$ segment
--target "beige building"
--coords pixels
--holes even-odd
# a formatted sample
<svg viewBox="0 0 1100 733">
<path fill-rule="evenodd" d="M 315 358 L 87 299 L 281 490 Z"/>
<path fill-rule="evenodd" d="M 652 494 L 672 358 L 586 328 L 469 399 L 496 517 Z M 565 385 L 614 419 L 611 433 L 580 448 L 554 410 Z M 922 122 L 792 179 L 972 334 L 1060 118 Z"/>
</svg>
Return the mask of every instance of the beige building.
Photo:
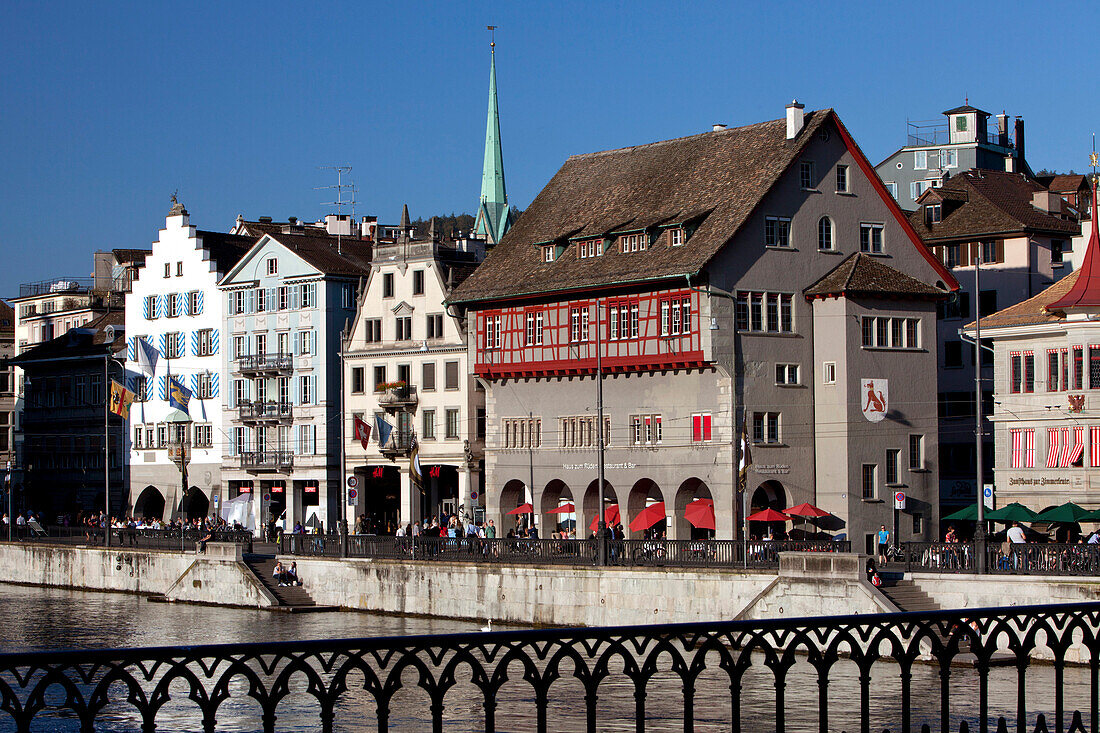
<svg viewBox="0 0 1100 733">
<path fill-rule="evenodd" d="M 753 445 L 746 497 L 749 512 L 813 502 L 836 515 L 834 525 L 862 547 L 881 523 L 893 524 L 893 492 L 910 497 L 899 517 L 900 539 L 930 539 L 937 523 L 937 451 L 935 302 L 957 285 L 948 270 L 930 254 L 832 109 L 807 113 L 795 102 L 782 119 L 640 146 L 570 157 L 449 304 L 468 319 L 470 367 L 487 386 L 486 499 L 488 516 L 507 526 L 509 510 L 529 500 L 545 533 L 562 517 L 551 512 L 567 500 L 575 504 L 579 535 L 597 515 L 598 440 L 606 442 L 606 502 L 617 504 L 624 527 L 648 505 L 664 501 L 668 537 L 698 536 L 683 516 L 686 503 L 702 497 L 714 500 L 717 538 L 737 538 L 744 518 L 736 478 L 738 436 L 744 422 Z M 597 352 L 603 369 L 604 425 L 597 421 Z"/>
<path fill-rule="evenodd" d="M 413 238 L 406 211 L 394 237 L 377 240 L 368 278 L 359 297 L 358 312 L 344 346 L 345 441 L 347 474 L 356 478 L 360 499 L 349 510 L 349 517 L 363 516 L 371 531 L 380 532 L 444 513 L 480 518 L 483 501 L 482 453 L 485 425 L 485 393 L 471 375 L 466 344 L 466 324 L 443 304 L 454 288 L 472 272 L 485 253 L 483 240 L 445 240 L 434 226 L 426 239 Z M 422 490 L 415 490 L 410 479 L 410 454 L 415 440 L 423 479 Z M 356 438 L 356 419 L 369 426 L 371 434 L 366 446 Z M 381 442 L 380 422 L 393 427 L 388 440 Z"/>
</svg>

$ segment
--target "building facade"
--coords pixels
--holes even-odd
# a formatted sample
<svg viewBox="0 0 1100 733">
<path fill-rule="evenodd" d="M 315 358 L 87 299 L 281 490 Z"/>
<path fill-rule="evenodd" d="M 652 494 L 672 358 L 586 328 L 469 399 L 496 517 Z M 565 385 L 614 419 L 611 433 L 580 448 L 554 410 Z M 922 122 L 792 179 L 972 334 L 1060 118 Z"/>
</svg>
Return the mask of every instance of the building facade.
<svg viewBox="0 0 1100 733">
<path fill-rule="evenodd" d="M 18 414 L 16 408 L 16 385 L 15 368 L 10 364 L 10 360 L 15 354 L 14 327 L 15 320 L 14 309 L 6 302 L 0 300 L 0 467 L 5 468 L 6 484 L 3 491 L 14 491 L 12 506 L 22 506 L 22 473 L 19 469 L 20 462 L 15 447 L 15 436 Z"/>
<path fill-rule="evenodd" d="M 432 516 L 455 513 L 481 520 L 484 506 L 482 464 L 485 423 L 485 392 L 471 375 L 466 344 L 466 324 L 443 304 L 454 288 L 470 274 L 484 255 L 483 240 L 444 241 L 434 229 L 426 239 L 413 239 L 406 212 L 397 238 L 378 240 L 369 277 L 359 299 L 358 313 L 344 346 L 345 424 L 347 474 L 356 478 L 360 500 L 349 512 L 364 517 L 370 531 L 381 533 Z M 415 487 L 410 477 L 410 454 L 415 440 L 423 476 L 422 488 Z M 372 439 L 356 440 L 356 420 L 370 427 Z M 394 427 L 389 440 L 381 444 L 378 430 L 380 421 Z"/>
<path fill-rule="evenodd" d="M 953 272 L 960 284 L 959 290 L 939 307 L 937 335 L 940 358 L 938 398 L 940 409 L 940 501 L 947 513 L 977 501 L 975 421 L 975 356 L 972 346 L 960 336 L 960 328 L 977 316 L 988 316 L 1011 305 L 1025 301 L 1074 270 L 1072 255 L 1083 252 L 1076 210 L 1071 210 L 1061 196 L 1022 174 L 973 169 L 955 176 L 920 197 L 917 210 L 910 214 L 910 222 L 938 259 Z M 992 427 L 985 425 L 983 443 L 983 485 L 993 482 L 995 458 Z M 993 389 L 983 387 L 984 415 L 992 414 Z M 994 367 L 988 358 L 983 360 L 983 380 L 990 386 Z M 976 293 L 975 262 L 980 257 L 981 262 Z"/>
<path fill-rule="evenodd" d="M 216 498 L 224 496 L 223 457 L 228 448 L 227 427 L 223 424 L 224 300 L 216 286 L 219 280 L 254 245 L 254 238 L 200 230 L 190 224 L 187 209 L 173 199 L 173 205 L 126 298 L 126 320 L 129 343 L 127 370 L 132 375 L 141 375 L 137 360 L 137 340 L 141 338 L 160 352 L 155 374 L 151 378 L 131 376 L 131 388 L 138 394 L 130 415 L 128 439 L 130 471 L 129 505 L 134 515 L 151 518 L 202 517 L 212 513 Z M 189 411 L 190 420 L 181 421 L 168 402 L 168 376 L 174 377 L 193 393 Z M 189 455 L 186 490 L 183 485 L 183 473 L 170 456 L 170 446 L 184 446 Z"/>
<path fill-rule="evenodd" d="M 107 511 L 116 516 L 124 514 L 127 494 L 126 421 L 107 412 L 105 386 L 109 380 L 125 380 L 121 358 L 125 356 L 126 343 L 121 312 L 108 313 L 25 350 L 10 362 L 24 372 L 25 397 L 22 422 L 23 509 L 40 510 L 51 524 L 66 513 L 75 519 L 80 512 L 90 513 Z"/>
<path fill-rule="evenodd" d="M 744 516 L 737 484 L 738 437 L 744 424 L 753 446 L 746 495 L 747 512 L 816 501 L 859 543 L 893 516 L 891 494 L 902 490 L 910 496 L 901 521 L 902 539 L 928 538 L 935 531 L 936 435 L 934 301 L 956 285 L 949 272 L 931 256 L 831 109 L 807 114 L 793 103 L 784 119 L 569 159 L 475 272 L 448 301 L 468 315 L 471 369 L 487 385 L 486 490 L 488 515 L 503 524 L 519 503 L 532 501 L 537 522 L 549 529 L 560 515 L 549 514 L 567 501 L 575 504 L 578 535 L 598 516 L 598 440 L 605 440 L 606 504 L 616 504 L 625 527 L 648 504 L 665 501 L 668 537 L 692 536 L 683 509 L 691 499 L 712 498 L 718 538 L 739 537 Z M 597 417 L 597 357 L 603 381 L 603 425 Z"/>
<path fill-rule="evenodd" d="M 987 127 L 990 114 L 967 104 L 944 112 L 947 121 L 908 122 L 908 143 L 876 166 L 876 171 L 903 210 L 911 211 L 916 207 L 918 198 L 927 190 L 941 186 L 945 180 L 968 170 L 977 169 L 1032 174 L 1024 157 L 1024 120 L 1016 116 L 1012 130 L 1009 126 L 1009 116 L 1003 113 L 996 116 L 996 130 L 991 132 Z"/>
<path fill-rule="evenodd" d="M 1100 345 L 1100 243 L 1095 222 L 1081 268 L 1031 298 L 981 319 L 981 338 L 993 347 L 993 394 L 991 419 L 996 447 L 995 500 L 997 507 L 1017 501 L 1038 512 L 1069 500 L 1090 509 L 1100 509 Z M 973 322 L 966 329 L 974 334 Z"/>
<path fill-rule="evenodd" d="M 251 493 L 258 526 L 274 519 L 290 529 L 313 518 L 327 526 L 341 518 L 340 447 L 340 378 L 339 355 L 341 336 L 355 315 L 355 292 L 370 269 L 371 241 L 350 237 L 339 240 L 322 229 L 309 234 L 275 232 L 264 234 L 221 281 L 219 302 L 224 307 L 225 361 L 225 394 L 221 421 L 229 439 L 221 445 L 222 476 L 228 499 Z"/>
</svg>

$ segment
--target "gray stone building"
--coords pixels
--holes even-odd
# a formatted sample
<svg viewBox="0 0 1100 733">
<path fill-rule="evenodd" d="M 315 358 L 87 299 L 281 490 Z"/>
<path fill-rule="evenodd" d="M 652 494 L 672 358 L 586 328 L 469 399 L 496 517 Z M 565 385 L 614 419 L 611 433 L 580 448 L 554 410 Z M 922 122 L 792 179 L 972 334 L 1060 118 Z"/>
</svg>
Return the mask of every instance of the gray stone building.
<svg viewBox="0 0 1100 733">
<path fill-rule="evenodd" d="M 747 485 L 748 511 L 812 502 L 831 512 L 860 547 L 882 523 L 892 524 L 894 490 L 911 497 L 901 517 L 901 539 L 930 538 L 937 522 L 935 301 L 957 286 L 949 271 L 928 251 L 832 110 L 805 113 L 793 103 L 783 119 L 640 146 L 570 157 L 510 231 L 448 301 L 467 316 L 471 369 L 487 387 L 486 512 L 506 529 L 509 510 L 528 500 L 545 532 L 561 515 L 550 512 L 573 501 L 580 536 L 597 515 L 597 441 L 604 438 L 607 504 L 617 504 L 625 527 L 645 506 L 664 501 L 669 538 L 693 536 L 683 510 L 695 498 L 713 499 L 717 538 L 737 537 L 743 520 L 735 475 L 743 420 L 753 445 Z M 597 353 L 602 370 L 605 421 L 597 424 Z"/>
<path fill-rule="evenodd" d="M 996 116 L 996 130 L 988 130 L 988 113 L 967 104 L 944 112 L 946 120 L 908 121 L 907 145 L 896 151 L 876 166 L 875 170 L 903 209 L 914 210 L 918 197 L 931 188 L 938 187 L 950 177 L 972 169 L 1032 173 L 1024 157 L 1025 148 L 1024 120 L 1016 116 L 1013 129 L 1009 129 L 1009 116 L 1003 113 Z"/>
</svg>

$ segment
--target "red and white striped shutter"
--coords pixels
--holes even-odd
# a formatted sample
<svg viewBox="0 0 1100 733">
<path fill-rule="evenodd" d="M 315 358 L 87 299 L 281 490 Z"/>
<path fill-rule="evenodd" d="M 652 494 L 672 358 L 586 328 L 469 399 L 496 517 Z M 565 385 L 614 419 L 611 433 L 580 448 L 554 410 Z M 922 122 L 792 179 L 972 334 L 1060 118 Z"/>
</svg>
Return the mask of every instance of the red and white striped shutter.
<svg viewBox="0 0 1100 733">
<path fill-rule="evenodd" d="M 1070 463 L 1070 456 L 1073 446 L 1070 440 L 1070 429 L 1067 427 L 1061 429 L 1061 433 L 1060 438 L 1061 442 L 1060 457 L 1060 467 L 1069 467 Z"/>
<path fill-rule="evenodd" d="M 1073 447 L 1069 459 L 1069 466 L 1075 465 L 1077 461 L 1081 459 L 1084 446 L 1084 426 L 1076 426 L 1073 428 L 1074 434 L 1074 438 Z"/>
<path fill-rule="evenodd" d="M 1034 429 L 1027 429 L 1025 432 L 1026 445 L 1025 452 L 1025 468 L 1035 468 L 1034 451 Z"/>
<path fill-rule="evenodd" d="M 1014 468 L 1021 468 L 1021 447 L 1022 431 L 1019 429 L 1011 429 L 1012 448 L 1011 467 Z"/>
<path fill-rule="evenodd" d="M 1048 428 L 1048 444 L 1049 448 L 1048 453 L 1047 468 L 1054 468 L 1059 466 L 1059 447 L 1058 442 L 1059 430 L 1056 428 Z"/>
<path fill-rule="evenodd" d="M 1090 437 L 1091 467 L 1100 467 L 1100 426 L 1092 426 L 1090 429 Z"/>
</svg>

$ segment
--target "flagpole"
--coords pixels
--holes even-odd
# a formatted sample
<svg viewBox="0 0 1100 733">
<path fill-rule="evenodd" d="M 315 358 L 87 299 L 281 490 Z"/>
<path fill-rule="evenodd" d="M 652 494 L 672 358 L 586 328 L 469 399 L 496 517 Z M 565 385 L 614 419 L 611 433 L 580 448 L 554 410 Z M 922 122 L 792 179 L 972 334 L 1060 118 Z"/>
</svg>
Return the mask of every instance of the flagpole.
<svg viewBox="0 0 1100 733">
<path fill-rule="evenodd" d="M 105 513 L 105 546 L 110 547 L 111 528 L 110 505 L 110 480 L 109 473 L 110 469 L 109 458 L 109 406 L 110 402 L 109 371 L 109 363 L 111 346 L 108 342 L 105 346 L 104 363 L 104 398 L 103 402 L 104 416 L 104 469 L 105 491 L 104 505 Z"/>
</svg>

